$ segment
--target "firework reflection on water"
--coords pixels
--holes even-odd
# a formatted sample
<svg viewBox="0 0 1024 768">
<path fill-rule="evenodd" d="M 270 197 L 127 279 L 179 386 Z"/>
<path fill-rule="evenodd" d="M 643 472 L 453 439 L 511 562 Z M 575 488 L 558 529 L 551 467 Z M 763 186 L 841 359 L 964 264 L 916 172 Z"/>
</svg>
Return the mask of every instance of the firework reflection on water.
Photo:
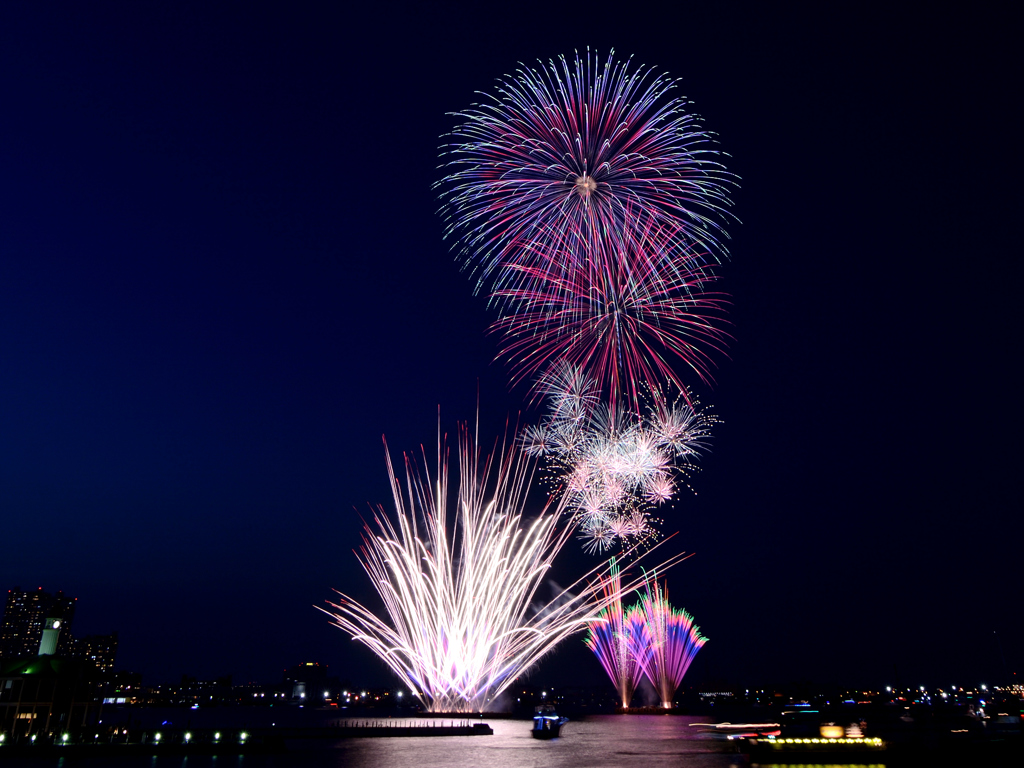
<svg viewBox="0 0 1024 768">
<path fill-rule="evenodd" d="M 560 738 L 543 742 L 530 737 L 531 722 L 525 720 L 485 719 L 495 732 L 492 736 L 384 738 L 367 738 L 333 741 L 318 739 L 289 741 L 286 753 L 270 755 L 250 754 L 242 756 L 160 755 L 159 768 L 382 768 L 480 768 L 487 765 L 508 768 L 620 768 L 629 763 L 641 768 L 747 768 L 740 755 L 722 753 L 723 744 L 700 738 L 688 724 L 709 720 L 701 717 L 634 715 L 600 715 L 568 722 Z M 126 756 L 115 759 L 117 768 L 154 768 L 154 757 Z M 252 728 L 268 727 L 274 710 L 246 707 Z M 58 765 L 58 761 L 34 758 L 30 761 L 4 760 L 14 768 Z M 359 718 L 365 722 L 373 723 L 373 718 Z M 337 713 L 324 716 L 337 720 Z M 315 718 L 319 713 L 308 711 Z"/>
<path fill-rule="evenodd" d="M 737 754 L 722 754 L 723 744 L 697 738 L 689 723 L 708 720 L 696 717 L 637 715 L 600 715 L 570 721 L 563 729 L 561 738 L 548 742 L 534 740 L 530 734 L 530 722 L 518 720 L 485 720 L 494 730 L 494 736 L 423 739 L 364 740 L 360 743 L 338 745 L 346 761 L 304 764 L 314 768 L 344 765 L 348 768 L 376 768 L 383 765 L 402 768 L 478 768 L 485 765 L 512 768 L 621 768 L 626 763 L 642 768 L 738 768 L 745 764 Z"/>
</svg>

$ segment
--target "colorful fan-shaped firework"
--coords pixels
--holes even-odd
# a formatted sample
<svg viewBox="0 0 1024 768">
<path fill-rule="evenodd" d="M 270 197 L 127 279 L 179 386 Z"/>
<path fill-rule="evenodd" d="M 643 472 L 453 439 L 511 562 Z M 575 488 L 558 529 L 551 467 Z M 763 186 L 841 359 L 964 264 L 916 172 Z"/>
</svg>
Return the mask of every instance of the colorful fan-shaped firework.
<svg viewBox="0 0 1024 768">
<path fill-rule="evenodd" d="M 616 688 L 622 708 L 628 708 L 637 684 L 641 677 L 642 671 L 631 646 L 631 639 L 637 632 L 630 624 L 640 617 L 636 611 L 625 611 L 623 605 L 620 573 L 614 559 L 611 559 L 609 576 L 601 582 L 608 605 L 597 617 L 601 620 L 591 624 L 584 642 L 594 653 Z"/>
<path fill-rule="evenodd" d="M 659 694 L 662 708 L 672 708 L 674 696 L 696 654 L 707 641 L 700 633 L 692 618 L 685 610 L 673 608 L 668 601 L 667 589 L 658 584 L 656 576 L 652 576 L 648 581 L 637 608 L 642 619 L 639 625 L 642 629 L 640 636 L 634 635 L 634 656 L 638 665 Z"/>
</svg>

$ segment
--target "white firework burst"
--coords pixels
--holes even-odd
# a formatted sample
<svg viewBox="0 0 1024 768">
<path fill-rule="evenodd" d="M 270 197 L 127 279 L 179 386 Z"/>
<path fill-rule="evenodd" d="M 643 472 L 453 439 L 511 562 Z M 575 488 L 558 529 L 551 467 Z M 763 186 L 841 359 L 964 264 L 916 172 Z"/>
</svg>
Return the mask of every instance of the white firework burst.
<svg viewBox="0 0 1024 768">
<path fill-rule="evenodd" d="M 692 461 L 707 448 L 711 426 L 718 421 L 712 414 L 699 410 L 699 402 L 687 393 L 678 402 L 669 404 L 655 397 L 656 405 L 639 414 L 611 408 L 597 401 L 597 386 L 570 364 L 559 364 L 544 376 L 542 390 L 548 399 L 548 413 L 539 425 L 526 428 L 521 439 L 527 453 L 545 458 L 560 484 L 565 508 L 573 516 L 590 551 L 603 552 L 618 543 L 650 539 L 656 532 L 648 513 L 653 506 L 670 502 L 683 478 L 696 469 Z"/>
<path fill-rule="evenodd" d="M 334 624 L 371 649 L 432 712 L 481 712 L 515 680 L 561 640 L 599 620 L 598 613 L 619 597 L 606 589 L 606 562 L 546 602 L 537 600 L 553 560 L 576 528 L 571 524 L 557 528 L 562 509 L 547 507 L 532 521 L 524 516 L 534 465 L 515 450 L 503 450 L 482 460 L 467 429 L 461 428 L 459 444 L 459 483 L 453 525 L 449 526 L 447 451 L 439 445 L 437 475 L 417 471 L 407 456 L 405 486 L 397 479 L 389 456 L 387 463 L 397 514 L 397 525 L 381 510 L 375 516 L 375 527 L 368 525 L 358 557 L 383 602 L 385 613 L 382 617 L 343 594 L 326 611 Z M 642 578 L 622 587 L 626 592 L 644 582 Z M 664 568 L 684 558 L 680 554 L 658 567 Z M 592 540 L 608 540 L 608 533 L 596 533 Z"/>
</svg>

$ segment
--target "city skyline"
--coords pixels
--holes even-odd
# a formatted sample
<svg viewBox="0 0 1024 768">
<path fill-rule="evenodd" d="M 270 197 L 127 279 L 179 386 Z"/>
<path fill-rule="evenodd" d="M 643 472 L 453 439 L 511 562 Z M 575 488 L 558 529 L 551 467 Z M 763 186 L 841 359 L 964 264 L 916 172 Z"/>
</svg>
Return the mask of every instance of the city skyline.
<svg viewBox="0 0 1024 768">
<path fill-rule="evenodd" d="M 24 674 L 17 662 L 34 662 L 42 657 L 89 662 L 94 669 L 97 695 L 106 701 L 111 693 L 144 702 L 149 695 L 172 703 L 178 695 L 201 702 L 211 691 L 223 701 L 262 706 L 276 701 L 322 705 L 312 692 L 315 688 L 329 702 L 359 706 L 360 699 L 367 696 L 366 691 L 389 691 L 399 699 L 408 695 L 409 700 L 390 703 L 416 707 L 424 706 L 396 676 L 385 685 L 369 684 L 362 677 L 376 678 L 375 674 L 349 668 L 331 671 L 329 665 L 313 661 L 296 662 L 283 668 L 280 673 L 261 680 L 234 680 L 231 673 L 203 678 L 185 672 L 173 679 L 147 680 L 137 671 L 115 667 L 119 633 L 76 637 L 71 633 L 77 598 L 65 598 L 61 589 L 52 594 L 39 587 L 35 590 L 10 589 L 0 620 L 2 638 L 1 664 L 14 663 L 15 675 Z M 770 702 L 779 692 L 794 699 L 833 696 L 841 691 L 875 697 L 910 696 L 930 704 L 936 700 L 1001 690 L 1021 694 L 1024 686 L 1017 674 L 1011 674 L 1009 680 L 992 683 L 965 680 L 963 684 L 937 682 L 941 675 L 925 675 L 932 683 L 919 685 L 899 680 L 898 669 L 886 686 L 857 685 L 852 682 L 799 680 L 779 681 L 761 688 L 733 680 L 704 678 L 697 683 L 688 676 L 675 698 L 738 696 Z M 594 677 L 582 684 L 550 684 L 552 670 L 537 675 L 536 668 L 516 678 L 512 690 L 529 689 L 535 697 L 545 690 L 572 690 L 605 698 L 604 707 L 624 697 L 615 678 Z M 649 678 L 645 684 L 638 668 L 637 685 L 630 685 L 628 697 L 635 707 L 665 708 L 655 704 L 658 695 Z M 43 621 L 35 619 L 40 615 L 60 616 L 61 643 L 58 647 L 45 639 Z M 623 592 L 649 601 L 649 582 Z M 683 611 L 678 611 L 688 623 L 692 619 Z M 507 697 L 501 696 L 497 703 L 507 705 Z M 587 647 L 594 653 L 593 644 L 588 640 Z M 38 611 L 39 604 L 51 610 Z"/>
</svg>

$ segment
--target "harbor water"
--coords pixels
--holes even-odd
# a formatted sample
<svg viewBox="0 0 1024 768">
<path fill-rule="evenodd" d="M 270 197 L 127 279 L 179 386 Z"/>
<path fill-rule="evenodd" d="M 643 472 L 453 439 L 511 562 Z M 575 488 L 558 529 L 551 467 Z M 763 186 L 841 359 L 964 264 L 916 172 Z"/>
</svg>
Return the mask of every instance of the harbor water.
<svg viewBox="0 0 1024 768">
<path fill-rule="evenodd" d="M 273 768 L 482 768 L 493 766 L 504 768 L 623 768 L 630 765 L 645 768 L 752 768 L 760 763 L 731 750 L 731 744 L 699 734 L 690 723 L 707 722 L 707 718 L 649 715 L 602 715 L 571 721 L 563 727 L 562 737 L 545 742 L 531 737 L 531 723 L 525 720 L 483 719 L 493 728 L 494 734 L 473 736 L 327 739 L 288 739 L 283 753 L 232 755 L 119 755 L 115 754 L 29 757 L 0 757 L 3 768 L 51 766 L 58 768 Z M 828 768 L 899 768 L 906 765 L 943 766 L 952 764 L 935 755 L 922 756 L 922 761 L 889 761 L 883 753 L 847 762 L 827 761 Z M 800 759 L 759 764 L 763 767 L 799 764 L 805 768 L 819 766 L 809 754 Z M 1003 761 L 957 761 L 955 765 L 981 765 L 1003 768 Z M 360 719 L 360 723 L 373 724 L 373 718 Z"/>
<path fill-rule="evenodd" d="M 740 755 L 724 753 L 726 745 L 700 738 L 688 724 L 700 720 L 692 717 L 606 715 L 568 722 L 559 738 L 544 742 L 531 738 L 531 721 L 498 719 L 486 720 L 495 733 L 489 736 L 376 738 L 288 740 L 286 753 L 212 756 L 202 755 L 124 756 L 81 757 L 3 760 L 4 768 L 20 766 L 58 766 L 64 768 L 112 766 L 116 768 L 294 768 L 479 768 L 490 765 L 505 768 L 620 768 L 629 764 L 653 768 L 686 767 L 697 768 L 740 768 L 748 764 Z"/>
</svg>

